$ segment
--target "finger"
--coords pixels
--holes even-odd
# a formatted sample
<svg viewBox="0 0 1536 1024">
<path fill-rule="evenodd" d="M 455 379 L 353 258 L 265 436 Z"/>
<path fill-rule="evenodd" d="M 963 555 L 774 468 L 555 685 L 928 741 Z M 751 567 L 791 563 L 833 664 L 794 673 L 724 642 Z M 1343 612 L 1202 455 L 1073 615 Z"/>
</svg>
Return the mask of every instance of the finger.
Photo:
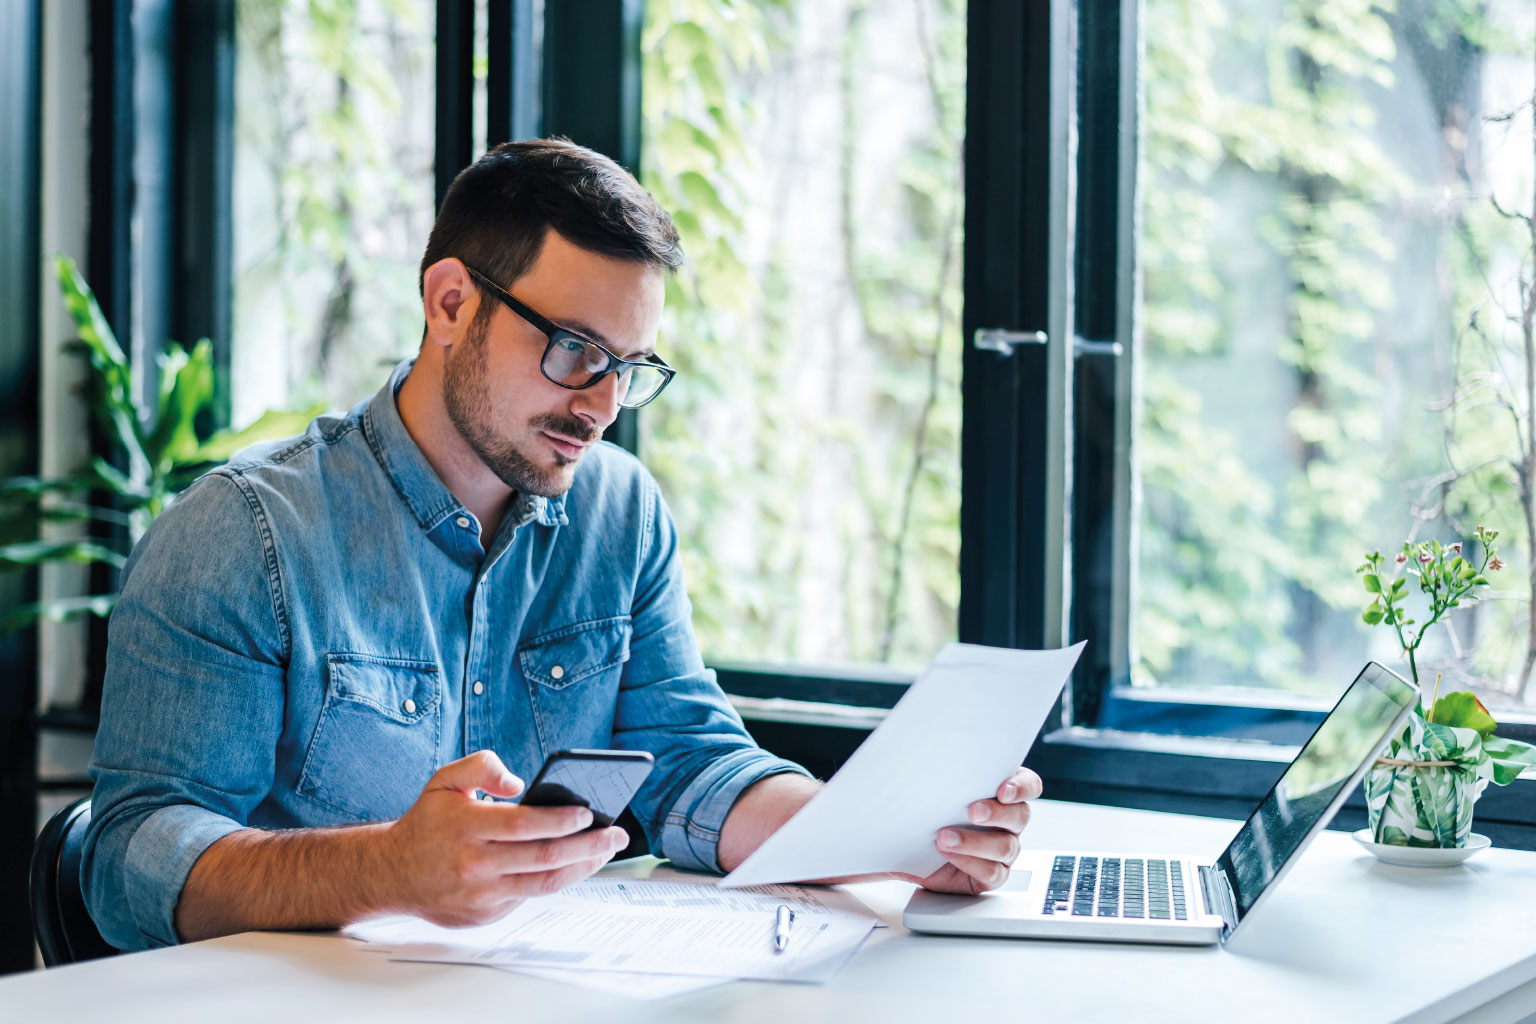
<svg viewBox="0 0 1536 1024">
<path fill-rule="evenodd" d="M 579 833 L 593 824 L 592 812 L 588 808 L 577 806 L 526 807 L 516 804 L 483 803 L 479 805 L 475 814 L 474 836 L 481 839 L 500 842 L 519 842 L 557 838 Z"/>
<path fill-rule="evenodd" d="M 1015 833 L 1020 832 L 1028 823 L 1030 816 L 1030 809 L 1027 803 L 1006 804 L 990 799 L 973 803 L 968 809 L 968 818 L 970 823 L 1003 829 Z"/>
<path fill-rule="evenodd" d="M 611 855 L 594 858 L 548 871 L 506 875 L 502 881 L 502 892 L 520 899 L 524 899 L 553 894 L 570 885 L 583 880 L 602 868 L 611 859 Z"/>
<path fill-rule="evenodd" d="M 489 851 L 495 870 L 501 875 L 546 873 L 590 861 L 604 863 L 627 844 L 627 836 L 621 828 L 608 828 L 563 837 L 522 842 L 492 843 Z"/>
<path fill-rule="evenodd" d="M 1007 864 L 1011 864 L 1019 856 L 1020 846 L 1018 838 L 1011 832 L 987 829 L 952 828 L 940 829 L 937 841 L 938 850 L 948 858 L 957 855 Z"/>
<path fill-rule="evenodd" d="M 1013 804 L 1028 800 L 1039 798 L 1043 791 L 1043 781 L 1034 771 L 1021 767 L 999 786 L 997 793 L 997 800 L 1002 803 Z"/>
<path fill-rule="evenodd" d="M 975 882 L 976 891 L 1001 888 L 1007 881 L 1010 874 L 1009 865 L 987 858 L 981 858 L 946 852 L 944 856 L 948 862 Z"/>
<path fill-rule="evenodd" d="M 513 797 L 521 793 L 524 787 L 523 781 L 508 770 L 497 754 L 489 750 L 482 750 L 443 766 L 430 779 L 424 791 L 450 790 L 473 794 L 477 789 L 498 796 Z"/>
</svg>

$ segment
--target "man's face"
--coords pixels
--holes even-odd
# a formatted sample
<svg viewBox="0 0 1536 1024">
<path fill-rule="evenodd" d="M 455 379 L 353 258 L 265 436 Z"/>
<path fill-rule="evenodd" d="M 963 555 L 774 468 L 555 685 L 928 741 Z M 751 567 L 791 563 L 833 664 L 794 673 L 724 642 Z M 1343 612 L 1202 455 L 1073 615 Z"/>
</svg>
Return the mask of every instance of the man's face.
<svg viewBox="0 0 1536 1024">
<path fill-rule="evenodd" d="M 478 301 L 492 310 L 489 318 L 475 317 L 462 340 L 446 353 L 443 397 L 449 417 L 467 444 L 504 484 L 522 493 L 558 497 L 570 489 L 578 461 L 618 414 L 616 374 L 608 374 L 590 388 L 570 391 L 545 378 L 539 364 L 548 342 L 547 335 L 510 310 L 486 288 Z M 653 351 L 665 293 L 660 268 L 612 259 L 581 249 L 551 230 L 534 265 L 515 282 L 497 282 L 522 301 L 560 326 L 599 343 L 620 357 L 636 359 Z"/>
</svg>

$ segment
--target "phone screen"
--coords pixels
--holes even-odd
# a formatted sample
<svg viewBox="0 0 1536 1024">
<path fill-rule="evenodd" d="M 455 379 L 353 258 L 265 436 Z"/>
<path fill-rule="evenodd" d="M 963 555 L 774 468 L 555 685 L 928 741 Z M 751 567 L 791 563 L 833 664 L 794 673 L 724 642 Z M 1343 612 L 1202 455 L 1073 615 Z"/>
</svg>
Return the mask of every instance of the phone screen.
<svg viewBox="0 0 1536 1024">
<path fill-rule="evenodd" d="M 653 757 L 643 751 L 571 750 L 558 752 L 550 756 L 520 801 L 524 806 L 586 806 L 593 812 L 592 829 L 610 826 L 627 805 L 653 767 Z"/>
</svg>

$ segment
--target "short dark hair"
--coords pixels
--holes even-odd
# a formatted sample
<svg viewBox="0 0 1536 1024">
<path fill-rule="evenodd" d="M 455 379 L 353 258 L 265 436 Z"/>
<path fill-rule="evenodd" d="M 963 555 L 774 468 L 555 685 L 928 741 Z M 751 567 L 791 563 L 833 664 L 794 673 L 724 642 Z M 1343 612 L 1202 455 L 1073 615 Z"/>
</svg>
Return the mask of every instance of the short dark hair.
<svg viewBox="0 0 1536 1024">
<path fill-rule="evenodd" d="M 636 179 L 610 158 L 561 138 L 499 144 L 458 174 L 443 200 L 420 265 L 418 284 L 423 291 L 425 270 L 444 258 L 455 257 L 507 288 L 536 261 L 549 228 L 582 249 L 613 258 L 671 269 L 682 265 L 683 254 L 674 221 Z"/>
</svg>

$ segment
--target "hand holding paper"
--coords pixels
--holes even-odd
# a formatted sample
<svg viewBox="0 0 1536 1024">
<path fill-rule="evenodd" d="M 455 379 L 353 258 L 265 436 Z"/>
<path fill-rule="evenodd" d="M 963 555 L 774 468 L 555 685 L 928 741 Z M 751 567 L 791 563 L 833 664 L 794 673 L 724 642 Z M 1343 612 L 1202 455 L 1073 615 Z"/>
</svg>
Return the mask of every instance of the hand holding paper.
<svg viewBox="0 0 1536 1024">
<path fill-rule="evenodd" d="M 967 822 L 969 804 L 992 793 L 1021 763 L 1053 706 L 1084 645 L 1080 643 L 1071 648 L 1052 651 L 1022 651 L 956 644 L 948 645 L 911 686 L 905 696 L 824 789 L 721 882 L 724 887 L 892 872 L 927 878 L 947 863 L 933 844 L 941 828 Z"/>
</svg>

